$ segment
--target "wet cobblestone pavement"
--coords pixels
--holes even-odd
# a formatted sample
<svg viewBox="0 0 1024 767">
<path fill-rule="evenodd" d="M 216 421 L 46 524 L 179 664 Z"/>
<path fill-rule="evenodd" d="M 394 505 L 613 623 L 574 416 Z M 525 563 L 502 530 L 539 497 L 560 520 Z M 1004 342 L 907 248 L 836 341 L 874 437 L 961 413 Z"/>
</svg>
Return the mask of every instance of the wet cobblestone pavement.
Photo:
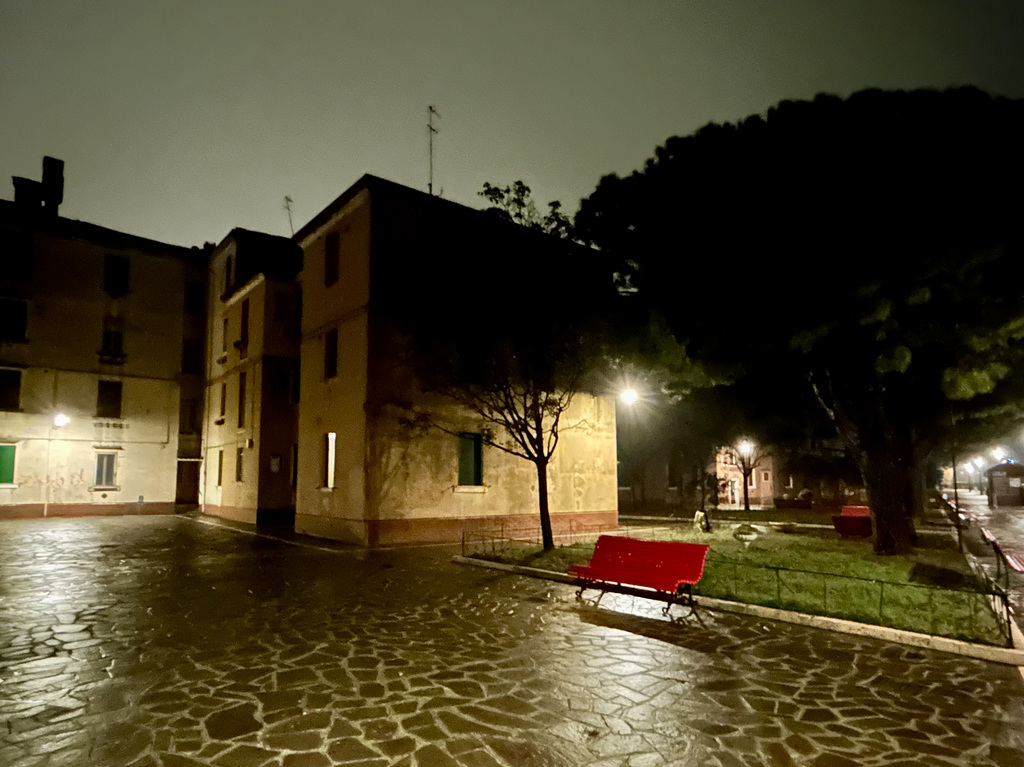
<svg viewBox="0 0 1024 767">
<path fill-rule="evenodd" d="M 581 765 L 651 767 L 655 765 L 996 766 L 1024 765 L 1024 684 L 1015 668 L 810 629 L 705 611 L 707 625 L 666 622 L 653 602 L 609 595 L 598 608 L 578 604 L 569 586 L 451 564 L 438 550 L 374 553 L 317 550 L 219 528 L 180 517 L 9 521 L 0 523 L 0 765 L 7 767 L 262 765 L 277 767 L 377 766 L 550 767 Z"/>
</svg>

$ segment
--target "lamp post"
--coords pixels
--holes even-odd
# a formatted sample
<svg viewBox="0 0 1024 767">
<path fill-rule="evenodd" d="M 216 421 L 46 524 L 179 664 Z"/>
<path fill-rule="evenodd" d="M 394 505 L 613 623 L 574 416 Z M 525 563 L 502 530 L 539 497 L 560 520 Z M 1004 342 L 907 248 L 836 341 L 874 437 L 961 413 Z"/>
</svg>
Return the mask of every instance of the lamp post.
<svg viewBox="0 0 1024 767">
<path fill-rule="evenodd" d="M 627 385 L 619 391 L 617 398 L 620 403 L 625 406 L 629 417 L 624 419 L 616 418 L 619 437 L 618 444 L 618 463 L 620 467 L 624 466 L 629 490 L 629 507 L 631 512 L 635 511 L 636 505 L 636 492 L 635 488 L 632 463 L 634 459 L 635 447 L 629 444 L 629 438 L 635 434 L 635 429 L 631 427 L 627 430 L 626 421 L 629 421 L 632 427 L 634 412 L 633 406 L 639 401 L 639 393 L 633 388 Z M 619 478 L 617 484 L 621 485 L 621 478 Z"/>
<path fill-rule="evenodd" d="M 55 429 L 62 429 L 70 423 L 70 419 L 65 413 L 57 413 L 50 421 L 48 425 L 46 469 L 43 516 L 48 516 L 48 508 L 50 501 L 50 495 L 52 482 L 50 474 L 51 470 L 51 457 L 53 436 Z"/>
<path fill-rule="evenodd" d="M 751 462 L 751 457 L 754 451 L 754 445 L 750 440 L 744 439 L 736 447 L 741 459 L 740 466 L 743 477 L 743 488 L 744 508 L 745 512 L 750 510 L 749 501 L 749 479 L 754 467 Z"/>
</svg>

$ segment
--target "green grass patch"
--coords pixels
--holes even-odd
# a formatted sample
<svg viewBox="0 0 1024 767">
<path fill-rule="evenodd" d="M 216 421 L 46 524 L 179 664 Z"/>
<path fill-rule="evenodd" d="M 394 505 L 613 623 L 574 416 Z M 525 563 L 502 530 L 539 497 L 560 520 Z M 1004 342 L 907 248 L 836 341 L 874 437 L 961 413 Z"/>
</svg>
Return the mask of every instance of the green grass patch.
<svg viewBox="0 0 1024 767">
<path fill-rule="evenodd" d="M 917 550 L 907 555 L 881 557 L 874 554 L 868 541 L 838 539 L 834 532 L 821 530 L 783 532 L 759 528 L 759 537 L 748 547 L 732 538 L 733 525 L 721 525 L 709 535 L 688 527 L 658 533 L 658 539 L 707 543 L 711 546 L 704 577 L 694 590 L 699 595 L 840 618 L 995 645 L 1004 644 L 1003 631 L 982 590 L 951 539 L 939 536 L 923 537 Z M 566 573 L 571 564 L 589 562 L 594 544 L 579 543 L 545 552 L 534 546 L 494 553 L 481 558 Z"/>
</svg>

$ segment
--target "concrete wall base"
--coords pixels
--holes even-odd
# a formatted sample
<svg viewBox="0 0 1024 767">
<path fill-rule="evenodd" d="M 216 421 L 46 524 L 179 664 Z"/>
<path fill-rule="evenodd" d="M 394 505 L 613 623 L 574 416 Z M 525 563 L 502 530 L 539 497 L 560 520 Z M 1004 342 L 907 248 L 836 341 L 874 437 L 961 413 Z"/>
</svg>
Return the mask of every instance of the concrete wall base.
<svg viewBox="0 0 1024 767">
<path fill-rule="evenodd" d="M 0 520 L 51 517 L 79 517 L 102 516 L 147 515 L 174 514 L 176 510 L 174 501 L 166 502 L 123 503 L 103 504 L 47 504 L 18 504 L 7 506 L 0 506 Z"/>
<path fill-rule="evenodd" d="M 525 537 L 539 537 L 539 515 L 533 514 L 460 518 L 424 518 L 377 520 L 346 519 L 297 513 L 295 520 L 295 532 L 372 547 L 405 546 L 460 543 L 464 533 L 486 533 L 508 538 Z M 606 511 L 552 514 L 552 526 L 555 536 L 582 535 L 589 531 L 613 529 L 618 525 L 618 511 Z"/>
</svg>

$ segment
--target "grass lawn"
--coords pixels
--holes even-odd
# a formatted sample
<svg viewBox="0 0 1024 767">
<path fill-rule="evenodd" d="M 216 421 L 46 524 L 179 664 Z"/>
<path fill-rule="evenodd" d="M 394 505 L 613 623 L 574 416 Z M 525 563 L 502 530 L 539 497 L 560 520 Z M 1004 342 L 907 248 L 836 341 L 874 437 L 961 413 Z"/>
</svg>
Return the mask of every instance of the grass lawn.
<svg viewBox="0 0 1024 767">
<path fill-rule="evenodd" d="M 695 588 L 695 594 L 847 619 L 908 630 L 998 645 L 1005 643 L 1000 625 L 989 604 L 989 598 L 980 588 L 952 540 L 944 536 L 922 536 L 918 549 L 907 556 L 876 557 L 868 541 L 842 540 L 831 530 L 784 532 L 759 528 L 760 535 L 747 549 L 732 537 L 734 525 L 723 522 L 709 535 L 687 527 L 656 533 L 659 539 L 707 543 L 711 546 L 703 579 Z M 562 546 L 546 554 L 538 548 L 525 548 L 484 558 L 566 573 L 571 564 L 590 561 L 593 543 Z"/>
</svg>

